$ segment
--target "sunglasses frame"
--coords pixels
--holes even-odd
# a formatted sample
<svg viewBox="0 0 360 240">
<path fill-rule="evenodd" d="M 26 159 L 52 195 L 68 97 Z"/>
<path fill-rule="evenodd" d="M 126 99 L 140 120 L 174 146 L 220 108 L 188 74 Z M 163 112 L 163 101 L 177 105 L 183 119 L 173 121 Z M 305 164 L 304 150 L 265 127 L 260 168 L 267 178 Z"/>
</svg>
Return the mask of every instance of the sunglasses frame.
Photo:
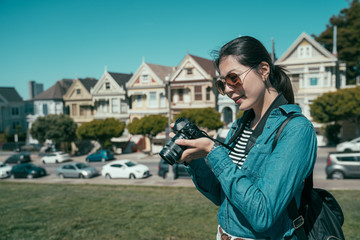
<svg viewBox="0 0 360 240">
<path fill-rule="evenodd" d="M 249 68 L 240 74 L 239 74 L 232 72 L 228 73 L 225 77 L 220 77 L 216 82 L 216 86 L 221 95 L 225 95 L 225 91 L 226 85 L 233 87 L 237 84 L 242 85 L 243 85 L 245 79 L 247 75 L 254 67 L 251 67 Z M 234 82 L 231 77 L 228 76 L 231 74 L 235 74 L 236 76 L 236 81 Z M 223 85 L 223 89 L 218 86 L 220 85 L 217 85 L 221 82 Z M 243 75 L 245 74 L 244 78 L 242 80 L 241 76 Z M 231 80 L 226 80 L 226 79 L 230 79 Z M 230 82 L 232 83 L 229 83 Z"/>
</svg>

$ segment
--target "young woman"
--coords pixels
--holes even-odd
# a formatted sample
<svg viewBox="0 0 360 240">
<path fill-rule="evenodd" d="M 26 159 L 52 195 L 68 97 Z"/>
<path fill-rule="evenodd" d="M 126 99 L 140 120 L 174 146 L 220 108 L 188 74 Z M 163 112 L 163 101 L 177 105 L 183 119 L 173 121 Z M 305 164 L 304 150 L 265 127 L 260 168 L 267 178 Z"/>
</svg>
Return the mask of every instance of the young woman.
<svg viewBox="0 0 360 240">
<path fill-rule="evenodd" d="M 189 147 L 183 153 L 180 161 L 185 163 L 197 189 L 215 204 L 220 206 L 217 219 L 219 224 L 218 228 L 217 239 L 291 239 L 294 235 L 294 228 L 287 212 L 287 206 L 294 195 L 298 206 L 305 179 L 312 171 L 316 160 L 317 145 L 315 132 L 310 121 L 303 117 L 297 117 L 288 122 L 281 134 L 274 150 L 272 150 L 272 143 L 278 128 L 287 117 L 294 114 L 301 114 L 300 106 L 294 105 L 294 96 L 290 80 L 282 68 L 273 64 L 267 50 L 257 39 L 246 36 L 237 38 L 228 43 L 221 48 L 215 61 L 220 77 L 216 84 L 220 94 L 226 95 L 238 105 L 239 109 L 245 111 L 244 115 L 233 124 L 225 142 L 232 150 L 217 144 L 207 138 L 201 138 L 193 140 L 178 139 L 175 143 Z"/>
</svg>

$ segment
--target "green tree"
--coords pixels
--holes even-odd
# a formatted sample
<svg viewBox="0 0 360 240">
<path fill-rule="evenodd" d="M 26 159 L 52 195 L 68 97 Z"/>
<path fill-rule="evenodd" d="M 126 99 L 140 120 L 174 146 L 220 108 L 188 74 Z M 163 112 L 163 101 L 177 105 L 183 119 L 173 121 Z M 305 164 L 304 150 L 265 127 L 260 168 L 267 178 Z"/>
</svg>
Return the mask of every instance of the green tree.
<svg viewBox="0 0 360 240">
<path fill-rule="evenodd" d="M 125 128 L 125 124 L 119 120 L 114 118 L 108 118 L 104 119 L 97 119 L 87 123 L 82 124 L 76 131 L 77 136 L 81 139 L 92 140 L 97 140 L 101 144 L 102 148 L 107 148 L 111 146 L 111 141 L 110 141 L 112 137 L 118 137 L 122 135 Z"/>
<path fill-rule="evenodd" d="M 191 122 L 198 126 L 199 127 L 206 128 L 212 130 L 216 130 L 223 126 L 223 124 L 220 119 L 221 115 L 220 113 L 216 111 L 212 108 L 200 108 L 198 109 L 187 109 L 182 111 L 178 114 L 175 116 L 175 120 L 181 117 L 186 118 Z"/>
<path fill-rule="evenodd" d="M 333 27 L 337 25 L 337 45 L 338 59 L 345 62 L 347 67 L 347 78 L 350 83 L 355 83 L 355 78 L 360 75 L 360 9 L 360 5 L 359 0 L 353 0 L 350 4 L 349 8 L 342 9 L 338 15 L 330 18 L 330 23 L 327 25 L 325 30 L 318 36 L 314 36 L 315 40 L 321 43 L 327 49 L 331 52 L 333 47 Z"/>
<path fill-rule="evenodd" d="M 150 153 L 152 153 L 152 139 L 159 133 L 166 130 L 165 129 L 165 128 L 168 124 L 168 118 L 164 116 L 160 115 L 149 115 L 140 119 L 136 119 L 134 120 L 126 126 L 130 133 L 133 134 L 139 134 L 149 138 L 150 140 Z"/>
<path fill-rule="evenodd" d="M 76 134 L 77 124 L 67 115 L 62 114 L 60 115 L 49 115 L 42 117 L 38 117 L 32 125 L 30 131 L 31 135 L 41 143 L 44 143 L 46 139 L 52 140 L 56 147 L 60 147 L 62 143 L 66 144 L 65 148 L 67 148 L 69 143 L 76 139 Z M 69 149 L 64 149 L 65 151 Z"/>
<path fill-rule="evenodd" d="M 341 89 L 335 92 L 326 93 L 317 98 L 310 106 L 311 115 L 315 122 L 324 123 L 334 122 L 342 120 L 348 120 L 354 123 L 356 127 L 356 136 L 360 135 L 360 97 L 360 86 L 355 88 Z"/>
</svg>

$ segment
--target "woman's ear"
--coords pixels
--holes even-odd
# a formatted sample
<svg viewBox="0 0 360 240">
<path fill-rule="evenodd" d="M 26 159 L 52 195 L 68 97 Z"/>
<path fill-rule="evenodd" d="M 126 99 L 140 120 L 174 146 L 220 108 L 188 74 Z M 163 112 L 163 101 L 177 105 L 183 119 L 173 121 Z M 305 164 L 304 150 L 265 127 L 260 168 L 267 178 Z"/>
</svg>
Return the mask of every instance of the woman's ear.
<svg viewBox="0 0 360 240">
<path fill-rule="evenodd" d="M 263 60 L 260 64 L 259 73 L 261 74 L 263 81 L 266 81 L 267 80 L 270 73 L 270 67 L 268 63 L 264 61 Z"/>
</svg>

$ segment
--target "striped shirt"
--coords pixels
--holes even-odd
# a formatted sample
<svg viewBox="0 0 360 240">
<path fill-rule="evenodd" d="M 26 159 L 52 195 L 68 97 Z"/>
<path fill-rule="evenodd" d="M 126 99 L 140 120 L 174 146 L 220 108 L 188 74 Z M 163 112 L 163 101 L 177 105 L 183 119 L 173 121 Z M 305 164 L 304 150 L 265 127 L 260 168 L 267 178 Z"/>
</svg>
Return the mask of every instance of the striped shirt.
<svg viewBox="0 0 360 240">
<path fill-rule="evenodd" d="M 234 163 L 238 165 L 239 168 L 241 168 L 243 164 L 247 157 L 248 153 L 245 152 L 245 149 L 250 137 L 253 132 L 253 131 L 250 127 L 250 120 L 245 126 L 244 130 L 241 132 L 235 141 L 236 141 L 236 143 L 233 149 L 229 154 L 230 157 Z"/>
</svg>

